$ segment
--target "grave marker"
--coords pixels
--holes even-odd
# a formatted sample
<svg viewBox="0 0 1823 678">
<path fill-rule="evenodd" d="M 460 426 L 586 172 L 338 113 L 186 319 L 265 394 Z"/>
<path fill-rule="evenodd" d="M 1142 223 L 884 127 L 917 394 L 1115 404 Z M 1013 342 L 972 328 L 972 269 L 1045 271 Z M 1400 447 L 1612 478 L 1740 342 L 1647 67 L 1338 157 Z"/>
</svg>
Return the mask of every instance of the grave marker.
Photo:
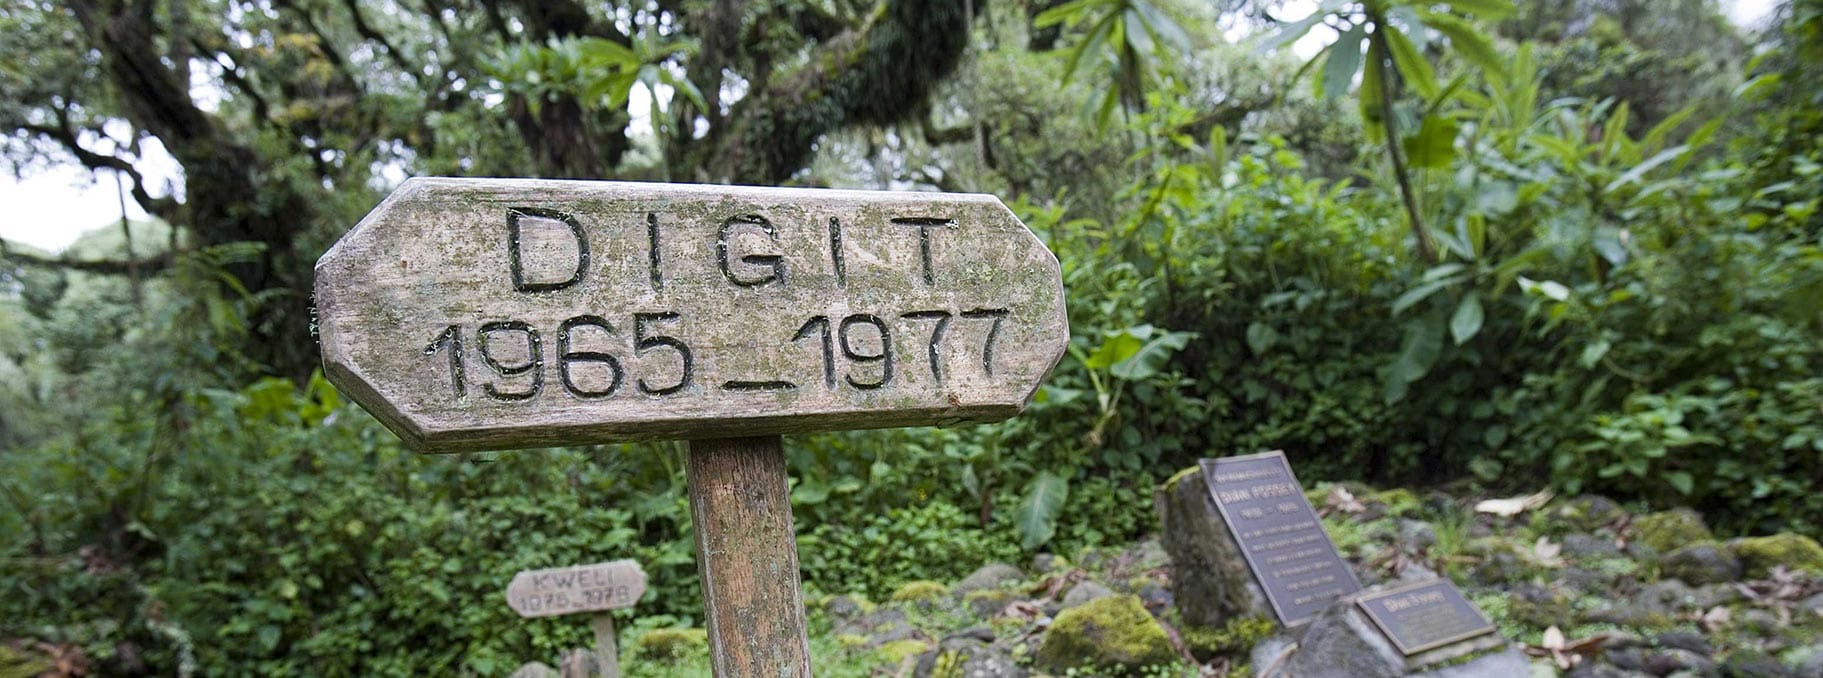
<svg viewBox="0 0 1823 678">
<path fill-rule="evenodd" d="M 1202 473 L 1214 501 L 1273 610 L 1285 626 L 1304 623 L 1340 596 L 1358 592 L 1362 587 L 1329 538 L 1282 451 L 1200 461 Z"/>
<path fill-rule="evenodd" d="M 334 384 L 417 450 L 451 452 L 667 439 L 691 440 L 688 475 L 715 671 L 718 676 L 809 675 L 781 433 L 988 422 L 1018 413 L 1065 351 L 1069 339 L 1058 260 L 993 196 L 503 179 L 411 179 L 401 186 L 318 260 L 315 292 L 325 372 Z"/>
<path fill-rule="evenodd" d="M 1447 645 L 1494 632 L 1496 627 L 1447 579 L 1436 579 L 1393 589 L 1360 595 L 1355 603 L 1398 650 L 1408 657 Z"/>
<path fill-rule="evenodd" d="M 508 606 L 525 619 L 596 611 L 592 623 L 596 644 L 596 654 L 604 678 L 614 678 L 619 675 L 613 618 L 606 611 L 635 605 L 646 589 L 646 575 L 637 562 L 630 559 L 587 565 L 523 571 L 516 574 L 505 590 Z"/>
</svg>

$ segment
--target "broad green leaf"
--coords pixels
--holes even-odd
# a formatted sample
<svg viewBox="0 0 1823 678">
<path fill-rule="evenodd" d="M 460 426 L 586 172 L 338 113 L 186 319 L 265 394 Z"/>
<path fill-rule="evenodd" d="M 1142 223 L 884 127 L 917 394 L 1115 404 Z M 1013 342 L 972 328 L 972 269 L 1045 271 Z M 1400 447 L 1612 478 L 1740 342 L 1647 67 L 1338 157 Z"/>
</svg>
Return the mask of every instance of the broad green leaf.
<svg viewBox="0 0 1823 678">
<path fill-rule="evenodd" d="M 1277 342 L 1278 334 L 1274 327 L 1257 321 L 1249 324 L 1245 333 L 1245 341 L 1255 355 L 1262 355 L 1267 351 Z"/>
<path fill-rule="evenodd" d="M 1404 293 L 1392 302 L 1391 311 L 1396 315 L 1436 293 L 1440 290 L 1465 280 L 1465 276 L 1457 275 L 1423 283 Z"/>
<path fill-rule="evenodd" d="M 1049 471 L 1043 471 L 1032 479 L 1014 510 L 1014 522 L 1021 536 L 1023 547 L 1029 550 L 1045 544 L 1054 536 L 1057 521 L 1068 495 L 1068 480 Z"/>
<path fill-rule="evenodd" d="M 1366 67 L 1363 72 L 1362 84 L 1357 98 L 1364 125 L 1367 129 L 1369 140 L 1376 140 L 1383 138 L 1384 130 L 1381 107 L 1383 92 L 1381 73 L 1386 52 L 1381 40 L 1370 40 L 1366 56 Z"/>
<path fill-rule="evenodd" d="M 1654 151 L 1662 148 L 1665 141 L 1672 132 L 1695 113 L 1700 102 L 1693 102 L 1653 126 L 1641 139 L 1641 147 L 1648 151 Z"/>
<path fill-rule="evenodd" d="M 1366 37 L 1365 24 L 1357 26 L 1342 34 L 1336 43 L 1331 46 L 1319 86 L 1319 97 L 1327 99 L 1336 97 L 1347 92 L 1352 84 L 1355 74 L 1359 71 L 1362 59 L 1361 42 Z"/>
<path fill-rule="evenodd" d="M 1452 117 L 1432 115 L 1424 118 L 1417 133 L 1406 138 L 1403 143 L 1408 162 L 1415 167 L 1434 169 L 1448 167 L 1454 159 L 1455 151 L 1455 140 L 1459 131 L 1459 125 Z"/>
<path fill-rule="evenodd" d="M 1467 268 L 1463 264 L 1454 262 L 1446 262 L 1432 267 L 1424 272 L 1420 279 L 1424 281 L 1432 281 L 1441 279 L 1450 276 Z"/>
<path fill-rule="evenodd" d="M 1328 15 L 1328 12 L 1319 9 L 1303 19 L 1287 24 L 1261 41 L 1256 49 L 1258 53 L 1269 53 L 1297 40 L 1307 33 L 1324 18 Z"/>
<path fill-rule="evenodd" d="M 1162 332 L 1153 337 L 1127 358 L 1111 365 L 1109 372 L 1119 378 L 1129 380 L 1145 379 L 1158 373 L 1173 354 L 1185 347 L 1194 334 L 1186 332 Z"/>
<path fill-rule="evenodd" d="M 1515 10 L 1514 4 L 1509 0 L 1437 0 L 1440 2 L 1460 12 L 1467 12 L 1486 19 L 1500 19 L 1511 15 Z"/>
<path fill-rule="evenodd" d="M 1461 345 L 1478 333 L 1483 324 L 1484 318 L 1483 308 L 1477 293 L 1471 292 L 1460 301 L 1450 321 L 1450 330 L 1454 341 L 1457 345 Z"/>
<path fill-rule="evenodd" d="M 1604 191 L 1611 192 L 1630 183 L 1638 182 L 1650 171 L 1685 154 L 1690 149 L 1686 146 L 1680 145 L 1662 151 L 1619 176 L 1605 187 Z"/>
<path fill-rule="evenodd" d="M 1163 41 L 1170 47 L 1182 52 L 1192 49 L 1192 42 L 1187 32 L 1174 18 L 1150 2 L 1139 0 L 1133 3 L 1133 9 L 1138 12 L 1146 27 L 1154 36 Z"/>
<path fill-rule="evenodd" d="M 1469 23 L 1459 18 L 1443 14 L 1425 13 L 1424 18 L 1428 25 L 1445 35 L 1450 40 L 1452 48 L 1473 64 L 1489 72 L 1503 72 L 1507 66 L 1500 57 L 1490 38 Z"/>
<path fill-rule="evenodd" d="M 1041 13 L 1033 19 L 1033 26 L 1039 28 L 1046 28 L 1065 23 L 1073 25 L 1081 20 L 1087 14 L 1087 10 L 1096 4 L 1100 4 L 1103 0 L 1074 0 L 1047 10 Z"/>
<path fill-rule="evenodd" d="M 1085 366 L 1091 369 L 1106 369 L 1117 363 L 1126 361 L 1139 352 L 1145 343 L 1157 330 L 1150 323 L 1120 329 L 1108 334 L 1101 344 L 1083 361 Z"/>
<path fill-rule="evenodd" d="M 1434 316 L 1413 318 L 1405 324 L 1404 338 L 1399 356 L 1392 365 L 1390 375 L 1393 379 L 1411 383 L 1423 377 L 1435 363 L 1442 350 L 1442 330 L 1441 323 L 1433 321 Z"/>
<path fill-rule="evenodd" d="M 1661 474 L 1668 484 L 1669 484 L 1681 494 L 1688 495 L 1694 490 L 1694 477 L 1690 473 L 1682 471 L 1667 471 Z"/>
<path fill-rule="evenodd" d="M 1436 79 L 1434 70 L 1427 60 L 1404 32 L 1390 25 L 1382 26 L 1395 67 L 1407 84 L 1411 86 L 1426 100 L 1437 99 L 1441 91 Z"/>
</svg>

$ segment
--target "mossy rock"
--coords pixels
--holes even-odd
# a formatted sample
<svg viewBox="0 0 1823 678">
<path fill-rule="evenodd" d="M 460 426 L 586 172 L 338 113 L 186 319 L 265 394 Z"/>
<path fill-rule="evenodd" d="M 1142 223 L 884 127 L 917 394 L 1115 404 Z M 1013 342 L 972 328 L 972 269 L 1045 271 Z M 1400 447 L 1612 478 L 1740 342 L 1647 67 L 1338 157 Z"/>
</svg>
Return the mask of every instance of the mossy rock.
<svg viewBox="0 0 1823 678">
<path fill-rule="evenodd" d="M 1687 545 L 1710 541 L 1715 538 L 1699 514 L 1690 509 L 1681 508 L 1669 511 L 1650 513 L 1639 517 L 1632 523 L 1632 530 L 1635 540 L 1660 552 L 1669 552 Z"/>
<path fill-rule="evenodd" d="M 985 619 L 992 618 L 1004 609 L 1017 598 L 1016 592 L 1003 589 L 994 589 L 970 592 L 964 596 L 964 604 L 978 617 Z"/>
<path fill-rule="evenodd" d="M 49 658 L 23 651 L 16 650 L 5 645 L 0 645 L 0 677 L 9 678 L 27 678 L 43 675 L 50 675 L 56 667 L 55 662 Z"/>
<path fill-rule="evenodd" d="M 914 639 L 905 639 L 885 643 L 874 651 L 875 655 L 881 658 L 884 662 L 896 665 L 903 663 L 906 659 L 923 653 L 930 648 L 928 643 L 922 640 Z"/>
<path fill-rule="evenodd" d="M 1174 663 L 1176 657 L 1165 630 L 1145 609 L 1139 598 L 1133 595 L 1116 595 L 1097 599 L 1061 612 L 1047 631 L 1034 657 L 1038 667 L 1061 673 L 1077 667 L 1093 667 L 1115 674 L 1136 672 L 1143 667 Z"/>
<path fill-rule="evenodd" d="M 1735 553 L 1741 560 L 1749 577 L 1767 577 L 1774 567 L 1781 565 L 1793 570 L 1823 575 L 1823 546 L 1810 537 L 1791 533 L 1782 533 L 1777 535 L 1739 539 L 1732 543 Z"/>
<path fill-rule="evenodd" d="M 1558 533 L 1579 532 L 1583 533 L 1592 532 L 1601 527 L 1612 523 L 1627 512 L 1615 501 L 1596 495 L 1582 495 L 1555 504 L 1546 514 L 1550 526 L 1557 529 Z"/>
<path fill-rule="evenodd" d="M 631 650 L 634 657 L 643 660 L 667 663 L 691 656 L 708 654 L 708 641 L 707 630 L 700 628 L 670 628 L 647 631 L 634 639 Z"/>
<path fill-rule="evenodd" d="M 1422 500 L 1411 490 L 1402 488 L 1395 488 L 1368 495 L 1366 502 L 1378 503 L 1385 506 L 1387 515 L 1394 516 L 1409 516 L 1419 513 L 1423 506 Z"/>
<path fill-rule="evenodd" d="M 1222 656 L 1243 659 L 1259 641 L 1276 633 L 1278 629 L 1277 623 L 1265 617 L 1246 617 L 1233 619 L 1224 626 L 1217 628 L 1194 626 L 1184 626 L 1179 629 L 1183 640 L 1194 657 L 1203 662 Z"/>
<path fill-rule="evenodd" d="M 932 581 L 913 581 L 901 586 L 892 593 L 890 599 L 894 602 L 905 603 L 934 601 L 949 596 L 949 590 L 944 584 Z"/>
<path fill-rule="evenodd" d="M 850 649 L 866 645 L 870 641 L 867 637 L 863 635 L 851 633 L 840 633 L 835 636 L 836 643 L 843 648 Z"/>
</svg>

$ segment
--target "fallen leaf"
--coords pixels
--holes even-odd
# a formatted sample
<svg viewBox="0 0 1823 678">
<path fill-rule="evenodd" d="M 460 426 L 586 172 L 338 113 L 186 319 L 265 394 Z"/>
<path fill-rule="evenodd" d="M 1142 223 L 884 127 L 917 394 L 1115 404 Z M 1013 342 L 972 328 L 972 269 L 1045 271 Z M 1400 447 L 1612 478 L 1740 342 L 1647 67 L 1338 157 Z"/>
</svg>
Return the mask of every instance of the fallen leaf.
<svg viewBox="0 0 1823 678">
<path fill-rule="evenodd" d="M 1536 509 L 1546 504 L 1555 496 L 1549 489 L 1531 495 L 1501 499 L 1489 499 L 1477 503 L 1475 508 L 1477 512 L 1487 513 L 1504 517 L 1510 517 L 1526 511 Z"/>
</svg>

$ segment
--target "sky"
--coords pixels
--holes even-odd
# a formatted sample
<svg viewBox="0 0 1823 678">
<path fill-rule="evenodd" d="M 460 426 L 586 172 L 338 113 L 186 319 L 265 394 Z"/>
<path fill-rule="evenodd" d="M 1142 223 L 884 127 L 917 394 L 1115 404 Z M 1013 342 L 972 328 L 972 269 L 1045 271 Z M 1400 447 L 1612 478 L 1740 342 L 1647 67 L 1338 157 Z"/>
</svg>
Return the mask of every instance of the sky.
<svg viewBox="0 0 1823 678">
<path fill-rule="evenodd" d="M 92 173 L 71 162 L 28 170 L 23 178 L 0 171 L 0 233 L 0 238 L 58 252 L 86 231 L 117 224 L 122 215 L 114 177 L 107 173 Z M 177 163 L 154 142 L 144 149 L 135 167 L 145 174 L 153 195 L 166 195 L 173 186 L 181 186 Z M 1721 0 L 1724 11 L 1738 25 L 1754 27 L 1774 8 L 1776 0 Z M 1287 2 L 1280 15 L 1294 19 L 1307 13 L 1316 3 L 1310 0 Z M 1294 47 L 1300 54 L 1314 51 L 1324 38 L 1312 35 Z M 126 202 L 128 219 L 143 219 L 146 215 L 129 196 Z M 632 101 L 633 112 L 642 115 L 647 104 L 643 101 Z"/>
</svg>

